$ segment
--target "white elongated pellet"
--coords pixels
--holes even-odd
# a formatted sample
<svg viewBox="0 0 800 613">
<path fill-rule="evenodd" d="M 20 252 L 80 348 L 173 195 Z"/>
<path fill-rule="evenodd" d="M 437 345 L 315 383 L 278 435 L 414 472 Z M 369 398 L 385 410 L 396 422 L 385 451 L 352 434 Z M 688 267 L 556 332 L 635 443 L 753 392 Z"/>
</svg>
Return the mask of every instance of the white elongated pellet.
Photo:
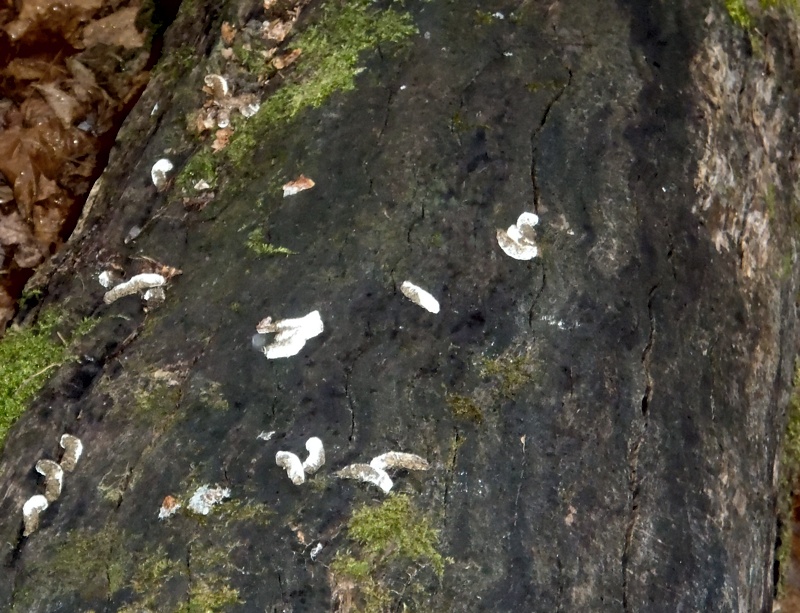
<svg viewBox="0 0 800 613">
<path fill-rule="evenodd" d="M 325 455 L 323 443 L 318 437 L 312 437 L 307 440 L 305 446 L 309 454 L 306 460 L 302 463 L 302 467 L 305 473 L 309 474 L 313 474 L 318 471 L 321 466 L 325 463 Z"/>
<path fill-rule="evenodd" d="M 271 343 L 264 345 L 262 350 L 268 359 L 276 359 L 294 356 L 301 351 L 307 340 L 317 336 L 323 332 L 324 328 L 319 311 L 316 310 L 301 318 L 286 319 L 273 322 L 272 317 L 267 317 L 257 325 L 256 329 L 259 334 L 275 333 L 276 335 Z"/>
<path fill-rule="evenodd" d="M 64 471 L 60 465 L 52 460 L 43 459 L 38 461 L 35 467 L 36 471 L 45 477 L 45 496 L 48 502 L 54 502 L 60 495 L 63 484 L 63 475 Z"/>
<path fill-rule="evenodd" d="M 122 297 L 138 293 L 151 288 L 163 286 L 167 281 L 163 275 L 152 273 L 145 273 L 136 275 L 127 281 L 119 284 L 104 294 L 104 303 L 110 304 Z"/>
<path fill-rule="evenodd" d="M 153 166 L 151 170 L 151 179 L 153 183 L 159 191 L 165 188 L 168 182 L 168 173 L 175 167 L 169 159 L 163 158 L 157 161 Z"/>
<path fill-rule="evenodd" d="M 296 485 L 302 485 L 305 481 L 305 472 L 302 463 L 297 455 L 293 453 L 284 451 L 279 451 L 276 455 L 276 464 L 280 467 L 285 469 L 290 480 Z"/>
<path fill-rule="evenodd" d="M 401 292 L 410 300 L 416 304 L 432 313 L 437 314 L 440 310 L 440 306 L 437 300 L 430 293 L 409 281 L 404 281 L 401 286 Z"/>
<path fill-rule="evenodd" d="M 27 537 L 38 529 L 41 513 L 48 508 L 49 503 L 46 497 L 42 495 L 34 495 L 25 502 L 23 506 L 23 515 L 24 527 L 23 536 Z"/>
<path fill-rule="evenodd" d="M 535 241 L 535 236 L 533 228 L 538 224 L 538 215 L 524 211 L 519 217 L 516 224 L 509 227 L 507 231 L 500 229 L 497 230 L 497 236 L 498 244 L 504 252 L 511 257 L 518 260 L 530 260 L 538 256 L 539 251 Z"/>
<path fill-rule="evenodd" d="M 421 470 L 429 470 L 430 466 L 426 459 L 414 454 L 402 452 L 388 452 L 371 459 L 370 466 L 374 468 L 386 471 L 392 469 Z"/>
<path fill-rule="evenodd" d="M 63 434 L 60 439 L 60 445 L 64 451 L 60 464 L 61 468 L 65 471 L 70 472 L 74 469 L 83 452 L 83 445 L 80 439 L 70 434 Z"/>
<path fill-rule="evenodd" d="M 208 485 L 203 485 L 195 491 L 187 506 L 190 511 L 202 515 L 208 515 L 214 505 L 218 504 L 225 499 L 229 498 L 231 493 L 229 488 L 215 487 Z"/>
<path fill-rule="evenodd" d="M 356 463 L 345 467 L 336 473 L 340 478 L 359 480 L 363 482 L 372 484 L 378 487 L 385 493 L 390 492 L 393 486 L 393 482 L 389 475 L 382 469 L 375 468 L 367 464 Z"/>
</svg>

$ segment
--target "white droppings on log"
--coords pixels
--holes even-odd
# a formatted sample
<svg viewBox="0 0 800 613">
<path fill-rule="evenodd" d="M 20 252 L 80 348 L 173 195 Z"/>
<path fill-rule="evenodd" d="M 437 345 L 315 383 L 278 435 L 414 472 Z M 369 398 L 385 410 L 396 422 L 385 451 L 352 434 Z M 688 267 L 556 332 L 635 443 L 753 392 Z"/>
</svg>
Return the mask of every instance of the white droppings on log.
<svg viewBox="0 0 800 613">
<path fill-rule="evenodd" d="M 110 304 L 122 297 L 138 293 L 151 288 L 163 286 L 166 282 L 165 276 L 153 273 L 145 273 L 136 275 L 127 281 L 119 284 L 104 294 L 104 303 Z"/>
<path fill-rule="evenodd" d="M 404 281 L 401 286 L 401 292 L 410 300 L 414 303 L 432 313 L 437 314 L 440 310 L 440 306 L 437 300 L 430 293 L 409 281 Z"/>
<path fill-rule="evenodd" d="M 372 459 L 370 463 L 371 467 L 385 471 L 392 469 L 421 470 L 429 470 L 430 466 L 427 460 L 418 455 L 402 452 L 387 452 Z"/>
<path fill-rule="evenodd" d="M 213 506 L 230 497 L 231 492 L 229 488 L 215 487 L 208 485 L 203 485 L 195 491 L 188 504 L 188 509 L 193 512 L 202 515 L 208 515 Z"/>
<path fill-rule="evenodd" d="M 166 187 L 168 182 L 168 174 L 174 167 L 172 163 L 169 159 L 163 158 L 157 161 L 153 166 L 151 170 L 151 179 L 156 188 L 160 191 Z"/>
</svg>

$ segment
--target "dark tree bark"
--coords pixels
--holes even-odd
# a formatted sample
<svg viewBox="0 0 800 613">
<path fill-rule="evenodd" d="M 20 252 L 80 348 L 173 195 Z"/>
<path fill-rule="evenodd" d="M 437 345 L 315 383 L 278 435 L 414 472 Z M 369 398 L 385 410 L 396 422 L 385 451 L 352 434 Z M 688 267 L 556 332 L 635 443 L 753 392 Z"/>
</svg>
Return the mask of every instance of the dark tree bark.
<svg viewBox="0 0 800 613">
<path fill-rule="evenodd" d="M 101 320 L 81 345 L 82 360 L 62 366 L 9 435 L 0 464 L 0 514 L 5 566 L 0 583 L 4 611 L 206 610 L 283 611 L 363 610 L 478 611 L 770 611 L 773 592 L 777 458 L 796 348 L 796 30 L 792 20 L 764 17 L 748 36 L 716 2 L 580 1 L 479 3 L 434 1 L 406 3 L 419 33 L 405 46 L 383 45 L 363 54 L 355 91 L 343 92 L 258 137 L 242 168 L 221 157 L 215 200 L 201 210 L 185 207 L 177 188 L 159 193 L 150 182 L 150 166 L 165 153 L 185 161 L 195 144 L 185 132 L 186 114 L 204 101 L 200 90 L 223 20 L 240 23 L 258 12 L 258 6 L 184 7 L 167 38 L 166 57 L 187 43 L 199 55 L 195 66 L 179 75 L 158 72 L 124 128 L 100 190 L 79 233 L 45 273 L 49 300 Z M 356 508 L 379 509 L 386 496 L 375 487 L 335 478 L 335 471 L 392 449 L 420 454 L 432 470 L 395 472 L 393 500 L 410 501 L 409 521 L 439 529 L 438 551 L 449 558 L 440 581 L 431 555 L 370 555 L 347 523 Z M 111 260 L 133 269 L 142 255 L 184 271 L 169 283 L 165 305 L 145 315 L 135 297 L 104 306 L 96 275 Z M 41 458 L 58 459 L 58 439 L 64 431 L 81 437 L 86 452 L 34 534 L 22 538 L 21 504 L 42 488 L 32 467 Z M 317 309 L 326 329 L 294 357 L 269 361 L 250 346 L 256 325 L 263 317 L 298 317 Z M 208 483 L 231 488 L 231 500 L 202 520 L 184 513 L 159 522 L 157 512 L 167 494 L 186 502 L 196 487 Z M 538 213 L 539 258 L 519 262 L 501 252 L 495 235 L 525 211 Z M 323 439 L 328 461 L 313 480 L 296 487 L 273 459 L 279 449 L 300 453 L 309 435 Z M 442 303 L 440 314 L 428 313 L 401 296 L 399 284 L 408 279 L 430 291 Z M 297 255 L 266 257 L 245 245 L 254 227 Z M 284 199 L 279 186 L 303 173 L 317 182 L 312 190 Z M 361 576 L 330 572 L 330 564 L 347 553 L 368 567 Z M 322 14 L 312 3 L 296 26 L 300 31 Z M 135 240 L 124 242 L 134 225 L 143 229 Z M 377 604 L 369 590 L 389 597 Z"/>
</svg>

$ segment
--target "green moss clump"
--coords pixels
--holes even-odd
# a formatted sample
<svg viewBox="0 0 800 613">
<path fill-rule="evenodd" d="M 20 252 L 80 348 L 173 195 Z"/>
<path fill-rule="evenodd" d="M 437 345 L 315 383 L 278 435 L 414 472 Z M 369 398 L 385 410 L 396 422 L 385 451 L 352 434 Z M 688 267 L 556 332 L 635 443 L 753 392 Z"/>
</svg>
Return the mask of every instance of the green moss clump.
<svg viewBox="0 0 800 613">
<path fill-rule="evenodd" d="M 323 8 L 320 20 L 298 35 L 289 47 L 302 50 L 302 55 L 295 66 L 295 71 L 288 81 L 262 104 L 258 112 L 236 130 L 224 154 L 238 167 L 245 161 L 258 141 L 257 135 L 269 134 L 271 128 L 295 118 L 303 109 L 319 107 L 335 92 L 354 90 L 355 77 L 360 70 L 359 61 L 362 52 L 386 43 L 398 43 L 418 32 L 409 15 L 390 10 L 375 10 L 371 0 L 332 0 Z"/>
<path fill-rule="evenodd" d="M 482 377 L 492 377 L 498 379 L 498 391 L 503 397 L 512 398 L 518 390 L 532 379 L 530 371 L 531 366 L 530 361 L 527 357 L 522 356 L 518 357 L 501 357 L 494 359 L 484 359 L 482 364 L 480 373 Z"/>
<path fill-rule="evenodd" d="M 745 0 L 725 0 L 725 6 L 727 11 L 734 22 L 743 29 L 750 30 L 753 26 L 753 19 L 745 3 Z"/>
<path fill-rule="evenodd" d="M 37 393 L 53 369 L 72 357 L 68 345 L 53 336 L 63 317 L 51 309 L 42 313 L 37 322 L 32 326 L 22 329 L 10 328 L 0 342 L 0 450 L 2 448 L 9 429 L 22 414 L 31 398 Z M 93 319 L 86 319 L 74 330 L 71 336 L 75 339 L 89 331 L 97 321 Z"/>
<path fill-rule="evenodd" d="M 224 585 L 220 586 L 213 586 L 203 581 L 194 582 L 190 589 L 187 602 L 178 609 L 177 613 L 216 613 L 231 605 L 243 603 L 237 590 Z"/>
<path fill-rule="evenodd" d="M 216 186 L 217 180 L 217 175 L 216 170 L 217 162 L 212 151 L 208 147 L 203 147 L 190 158 L 176 178 L 175 183 L 176 187 L 183 192 L 190 193 L 195 192 L 193 187 L 198 181 L 205 180 L 212 188 Z"/>
<path fill-rule="evenodd" d="M 439 541 L 438 533 L 413 504 L 408 495 L 393 495 L 378 507 L 365 505 L 354 512 L 348 524 L 348 536 L 353 542 L 354 548 L 336 556 L 330 565 L 333 597 L 340 602 L 360 602 L 359 610 L 369 613 L 379 613 L 390 608 L 394 597 L 390 577 L 402 571 L 404 575 L 410 566 L 421 568 L 428 566 L 439 579 L 443 576 L 445 560 L 437 549 Z"/>
<path fill-rule="evenodd" d="M 448 395 L 446 400 L 449 408 L 457 418 L 468 420 L 480 425 L 484 418 L 482 410 L 476 402 L 468 396 L 458 395 Z"/>
<path fill-rule="evenodd" d="M 247 248 L 258 255 L 296 255 L 296 252 L 284 247 L 271 244 L 264 241 L 262 231 L 258 228 L 249 233 L 246 243 Z"/>
</svg>

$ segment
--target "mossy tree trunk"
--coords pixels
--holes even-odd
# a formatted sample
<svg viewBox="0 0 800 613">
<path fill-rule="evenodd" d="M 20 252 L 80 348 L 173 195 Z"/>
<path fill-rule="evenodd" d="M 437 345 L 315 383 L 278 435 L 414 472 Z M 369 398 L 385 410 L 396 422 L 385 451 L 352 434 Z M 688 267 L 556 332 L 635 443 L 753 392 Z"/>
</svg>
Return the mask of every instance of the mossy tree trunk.
<svg viewBox="0 0 800 613">
<path fill-rule="evenodd" d="M 66 322 L 92 315 L 99 324 L 72 347 L 77 359 L 61 365 L 8 435 L 0 465 L 0 514 L 5 567 L 0 576 L 1 608 L 12 611 L 316 611 L 331 610 L 508 611 L 769 611 L 772 602 L 777 460 L 796 342 L 797 169 L 796 32 L 792 19 L 755 15 L 749 33 L 733 22 L 721 3 L 597 0 L 458 2 L 435 0 L 389 5 L 332 0 L 308 5 L 277 53 L 303 48 L 295 64 L 259 85 L 258 25 L 270 17 L 259 4 L 201 4 L 184 5 L 166 40 L 164 61 L 130 118 L 79 233 L 36 280 L 47 290 L 44 305 L 67 311 Z M 201 90 L 206 74 L 221 72 L 263 102 L 255 118 L 236 118 L 229 146 L 217 154 L 187 131 L 187 118 L 210 99 Z M 80 436 L 86 451 L 33 535 L 22 538 L 21 504 L 43 488 L 33 468 L 39 458 L 59 459 L 58 439 L 64 431 Z M 166 287 L 166 303 L 145 313 L 135 296 L 105 306 L 96 274 L 114 265 L 130 276 L 154 262 L 182 270 Z M 260 319 L 299 318 L 318 309 L 325 329 L 293 357 L 268 361 L 250 342 Z M 389 451 L 411 452 L 429 460 L 430 470 L 395 470 L 393 493 L 336 477 L 335 471 Z M 538 214 L 537 259 L 513 260 L 499 248 L 496 233 L 527 211 Z M 273 458 L 280 449 L 303 456 L 310 436 L 323 439 L 327 463 L 302 485 L 294 485 Z M 184 511 L 193 492 L 204 483 L 230 490 L 230 497 L 204 518 Z M 407 279 L 433 293 L 442 309 L 435 315 L 406 300 L 399 288 Z M 163 192 L 151 185 L 150 168 L 162 156 L 173 159 L 179 179 Z M 315 187 L 284 199 L 281 185 L 304 174 Z M 185 505 L 176 516 L 157 519 L 166 495 Z M 229 53 L 220 38 L 224 21 L 237 28 Z M 213 198 L 192 190 L 199 177 L 214 183 Z"/>
</svg>

